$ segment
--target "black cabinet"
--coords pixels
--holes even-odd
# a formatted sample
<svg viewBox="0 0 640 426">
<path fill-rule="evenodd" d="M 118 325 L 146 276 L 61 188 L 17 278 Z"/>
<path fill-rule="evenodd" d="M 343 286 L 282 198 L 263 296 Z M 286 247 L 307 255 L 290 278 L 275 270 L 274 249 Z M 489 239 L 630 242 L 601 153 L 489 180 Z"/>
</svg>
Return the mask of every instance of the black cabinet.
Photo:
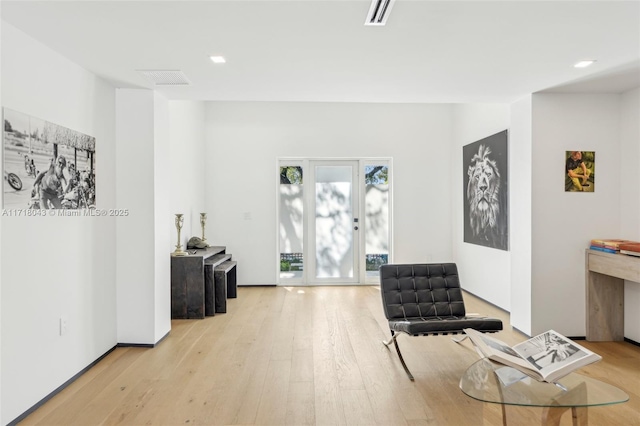
<svg viewBox="0 0 640 426">
<path fill-rule="evenodd" d="M 206 313 L 205 309 L 207 293 L 205 279 L 205 262 L 213 268 L 231 259 L 231 255 L 226 253 L 226 247 L 218 246 L 204 249 L 189 250 L 189 256 L 171 256 L 171 311 L 172 319 L 191 319 L 204 318 Z"/>
</svg>

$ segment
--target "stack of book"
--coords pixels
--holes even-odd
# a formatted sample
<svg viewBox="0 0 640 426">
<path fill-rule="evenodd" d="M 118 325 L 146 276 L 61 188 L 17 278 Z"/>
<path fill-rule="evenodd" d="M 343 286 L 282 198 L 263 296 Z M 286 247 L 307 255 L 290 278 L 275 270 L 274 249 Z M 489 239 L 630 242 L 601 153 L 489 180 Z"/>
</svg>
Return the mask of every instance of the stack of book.
<svg viewBox="0 0 640 426">
<path fill-rule="evenodd" d="M 590 245 L 590 249 L 610 253 L 620 253 L 620 244 L 631 243 L 633 242 L 631 241 L 619 239 L 592 239 Z"/>
<path fill-rule="evenodd" d="M 640 258 L 640 242 L 634 242 L 630 241 L 625 243 L 621 243 L 619 246 L 620 253 L 635 256 L 639 256 Z"/>
</svg>

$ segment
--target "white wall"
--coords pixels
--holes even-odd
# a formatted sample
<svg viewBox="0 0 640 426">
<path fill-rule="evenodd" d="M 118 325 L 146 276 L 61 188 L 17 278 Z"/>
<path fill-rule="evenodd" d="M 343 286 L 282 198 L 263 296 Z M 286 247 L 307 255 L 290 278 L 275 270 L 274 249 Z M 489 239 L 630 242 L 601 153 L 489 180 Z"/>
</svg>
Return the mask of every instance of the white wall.
<svg viewBox="0 0 640 426">
<path fill-rule="evenodd" d="M 532 106 L 533 187 L 532 196 L 532 332 L 536 334 L 552 328 L 568 336 L 585 336 L 585 250 L 592 238 L 620 238 L 621 175 L 620 128 L 620 95 L 558 94 L 534 94 Z M 564 174 L 565 152 L 572 150 L 595 151 L 595 193 L 564 192 Z M 632 161 L 631 166 L 636 168 L 636 161 Z"/>
<path fill-rule="evenodd" d="M 118 343 L 129 344 L 154 344 L 170 331 L 170 243 L 169 226 L 173 219 L 170 209 L 170 165 L 169 110 L 168 101 L 150 90 L 128 89 L 117 89 L 116 94 L 116 111 L 117 175 L 116 179 L 117 197 L 117 208 L 128 211 L 126 217 L 117 217 L 117 307 Z"/>
<path fill-rule="evenodd" d="M 531 222 L 532 218 L 531 209 L 532 185 L 532 145 L 531 128 L 532 124 L 531 109 L 532 98 L 530 95 L 511 104 L 511 119 L 509 152 L 510 162 L 510 222 L 511 282 L 510 321 L 511 325 L 526 334 L 531 335 L 531 252 L 532 230 Z"/>
<path fill-rule="evenodd" d="M 117 306 L 118 342 L 128 344 L 155 344 L 154 296 L 154 262 L 155 258 L 154 241 L 155 220 L 154 210 L 154 94 L 151 90 L 116 89 L 116 132 L 117 150 L 116 167 L 117 209 L 128 209 L 129 215 L 117 220 Z"/>
<path fill-rule="evenodd" d="M 208 213 L 208 221 L 204 231 L 208 240 L 212 229 L 210 212 L 205 210 L 205 186 L 207 182 L 205 168 L 205 127 L 206 119 L 204 102 L 182 101 L 169 101 L 170 165 L 171 169 L 170 194 L 170 206 L 172 215 L 179 213 L 184 214 L 184 224 L 181 233 L 182 244 L 184 249 L 189 238 L 193 236 L 201 237 L 200 212 Z M 173 215 L 170 225 L 170 237 L 171 251 L 175 250 L 177 235 Z M 207 167 L 214 167 L 214 163 L 209 163 Z"/>
<path fill-rule="evenodd" d="M 100 217 L 47 217 L 41 218 L 3 217 L 1 246 L 2 304 L 1 308 L 2 326 L 2 401 L 2 425 L 11 421 L 103 354 L 116 344 L 115 243 L 115 219 Z M 115 142 L 114 89 L 105 82 L 42 45 L 7 23 L 2 21 L 1 47 L 2 59 L 2 106 L 52 122 L 96 137 L 96 192 L 98 208 L 114 207 L 115 202 Z M 66 335 L 59 336 L 59 317 L 65 315 L 68 319 L 68 329 Z"/>
<path fill-rule="evenodd" d="M 621 128 L 620 171 L 621 175 L 620 192 L 625 195 L 621 197 L 621 226 L 619 235 L 624 238 L 640 242 L 640 166 L 640 119 L 640 87 L 636 89 L 623 94 L 621 98 Z M 625 284 L 625 331 L 624 336 L 636 342 L 640 342 L 640 290 L 640 283 L 628 281 Z"/>
<path fill-rule="evenodd" d="M 464 146 L 509 128 L 510 124 L 510 115 L 509 104 L 466 104 L 454 106 L 453 133 L 453 150 L 451 160 L 452 185 L 450 190 L 454 215 L 453 228 L 453 237 L 454 257 L 459 269 L 462 286 L 470 292 L 506 310 L 510 310 L 510 252 L 462 242 L 464 238 L 463 224 L 464 226 L 463 207 L 465 190 L 463 182 L 464 168 L 462 162 L 462 154 Z M 508 141 L 508 149 L 511 150 L 512 141 Z M 513 191 L 512 187 L 508 187 L 509 193 Z"/>
<path fill-rule="evenodd" d="M 626 195 L 621 198 L 621 225 L 620 234 L 631 240 L 640 241 L 640 184 L 640 167 L 631 166 L 640 162 L 640 88 L 621 94 L 621 138 L 620 159 L 622 167 L 620 168 L 621 178 L 621 192 Z"/>
<path fill-rule="evenodd" d="M 452 218 L 450 157 L 451 153 L 451 105 L 437 105 L 306 103 L 252 103 L 212 102 L 207 104 L 206 129 L 206 207 L 211 223 L 210 241 L 217 245 L 225 245 L 242 267 L 238 267 L 238 284 L 272 284 L 276 283 L 277 265 L 273 253 L 277 239 L 274 198 L 276 194 L 276 159 L 280 157 L 393 157 L 394 223 L 394 262 L 446 261 L 452 259 Z"/>
<path fill-rule="evenodd" d="M 2 330 L 2 317 L 1 313 L 2 299 L 2 275 L 0 272 L 0 330 Z M 2 63 L 3 65 L 2 55 L 0 55 L 0 100 L 2 100 Z M 0 379 L 0 423 L 5 424 L 2 421 L 3 417 L 2 412 L 2 383 Z M 0 331 L 0 377 L 2 377 L 2 333 Z M 0 18 L 0 44 L 2 40 L 2 36 L 3 22 Z M 4 164 L 3 150 L 0 150 L 0 164 Z M 0 242 L 0 265 L 2 261 L 2 245 Z M 2 231 L 3 227 L 2 225 L 3 221 L 0 219 L 0 236 L 2 235 Z M 0 102 L 0 106 L 3 104 Z"/>
<path fill-rule="evenodd" d="M 171 163 L 170 136 L 170 112 L 168 99 L 154 92 L 154 196 L 153 200 L 154 206 L 154 246 L 155 250 L 154 267 L 154 332 L 153 343 L 159 342 L 171 329 L 171 296 L 170 257 L 171 245 L 170 241 L 171 233 L 170 225 L 174 223 L 174 218 L 171 212 L 170 197 L 172 193 L 166 189 L 171 187 L 172 175 L 169 171 Z"/>
</svg>

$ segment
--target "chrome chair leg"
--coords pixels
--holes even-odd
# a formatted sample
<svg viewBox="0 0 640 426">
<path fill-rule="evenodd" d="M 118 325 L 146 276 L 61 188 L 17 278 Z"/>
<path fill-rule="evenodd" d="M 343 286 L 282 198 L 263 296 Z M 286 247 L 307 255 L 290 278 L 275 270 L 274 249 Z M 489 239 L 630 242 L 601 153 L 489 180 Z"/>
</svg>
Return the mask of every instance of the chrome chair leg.
<svg viewBox="0 0 640 426">
<path fill-rule="evenodd" d="M 459 343 L 460 343 L 467 339 L 469 336 L 465 334 L 465 335 L 459 338 L 455 338 L 453 337 L 451 338 L 454 342 Z"/>
<path fill-rule="evenodd" d="M 386 341 L 383 340 L 383 345 L 384 343 L 387 347 L 388 346 L 397 338 L 398 334 L 396 334 L 392 331 L 391 330 L 391 335 L 392 335 L 390 339 Z"/>
<path fill-rule="evenodd" d="M 413 376 L 409 370 L 402 356 L 401 352 L 397 343 L 397 338 L 399 334 L 397 334 L 393 331 L 391 331 L 392 337 L 387 341 L 383 341 L 383 342 L 387 347 L 393 342 L 397 353 L 403 367 L 406 373 L 411 381 L 415 381 Z"/>
</svg>

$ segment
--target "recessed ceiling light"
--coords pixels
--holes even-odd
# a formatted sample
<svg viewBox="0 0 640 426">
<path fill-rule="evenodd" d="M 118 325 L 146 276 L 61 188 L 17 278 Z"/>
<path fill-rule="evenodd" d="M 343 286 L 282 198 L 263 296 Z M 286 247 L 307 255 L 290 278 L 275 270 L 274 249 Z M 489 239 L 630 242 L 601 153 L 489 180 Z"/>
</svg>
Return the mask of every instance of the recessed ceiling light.
<svg viewBox="0 0 640 426">
<path fill-rule="evenodd" d="M 214 63 L 219 64 L 227 62 L 223 56 L 210 56 L 210 58 Z"/>
<path fill-rule="evenodd" d="M 575 64 L 574 63 L 574 67 L 579 68 L 584 68 L 589 66 L 596 62 L 596 60 L 584 60 L 580 61 Z"/>
</svg>

